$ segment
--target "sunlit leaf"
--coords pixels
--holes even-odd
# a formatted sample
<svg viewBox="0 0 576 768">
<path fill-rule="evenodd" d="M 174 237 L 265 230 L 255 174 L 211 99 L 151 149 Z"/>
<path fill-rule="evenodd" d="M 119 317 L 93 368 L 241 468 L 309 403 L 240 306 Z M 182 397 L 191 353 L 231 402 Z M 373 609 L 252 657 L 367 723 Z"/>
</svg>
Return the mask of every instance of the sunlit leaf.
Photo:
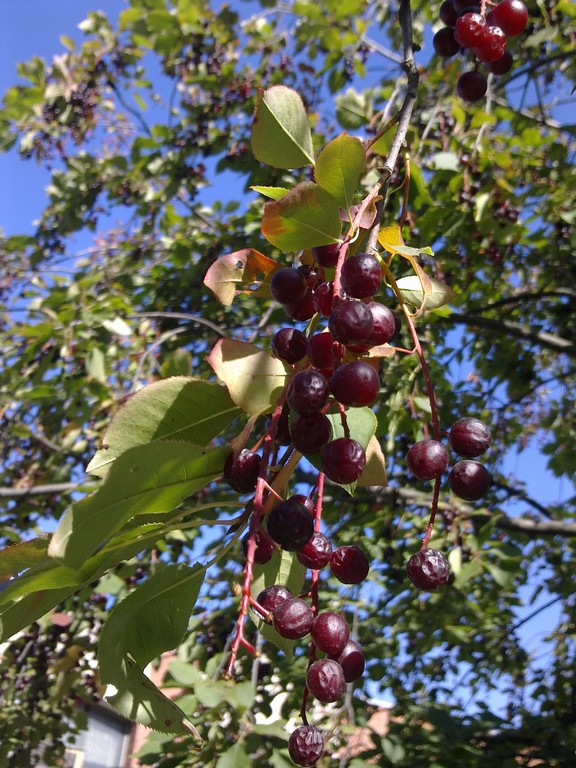
<svg viewBox="0 0 576 768">
<path fill-rule="evenodd" d="M 308 117 L 300 95 L 293 90 L 283 85 L 276 85 L 264 91 L 259 91 L 253 120 L 251 142 L 253 153 L 258 160 L 271 166 L 286 169 L 297 168 L 314 163 L 312 139 Z"/>
<path fill-rule="evenodd" d="M 204 283 L 216 296 L 224 306 L 231 306 L 235 296 L 242 293 L 248 293 L 256 297 L 270 297 L 270 291 L 269 285 L 272 274 L 283 265 L 254 249 L 244 249 L 220 257 L 209 267 L 204 279 Z"/>
<path fill-rule="evenodd" d="M 334 198 L 343 209 L 349 210 L 351 206 L 365 163 L 365 154 L 363 145 L 360 140 L 345 133 L 342 133 L 326 145 L 318 156 L 315 169 L 315 181 Z"/>
<path fill-rule="evenodd" d="M 431 287 L 424 297 L 421 281 L 417 275 L 410 275 L 397 280 L 397 284 L 403 298 L 407 303 L 414 307 L 421 307 L 424 298 L 424 309 L 435 309 L 443 306 L 451 302 L 456 297 L 456 293 L 448 286 L 440 281 L 434 278 L 427 277 Z"/>
</svg>

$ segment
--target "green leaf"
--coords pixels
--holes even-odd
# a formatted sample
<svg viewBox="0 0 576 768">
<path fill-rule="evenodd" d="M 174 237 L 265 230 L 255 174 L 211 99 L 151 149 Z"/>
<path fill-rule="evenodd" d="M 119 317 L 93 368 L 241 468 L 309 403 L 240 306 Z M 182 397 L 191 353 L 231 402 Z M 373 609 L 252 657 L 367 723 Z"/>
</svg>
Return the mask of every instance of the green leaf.
<svg viewBox="0 0 576 768">
<path fill-rule="evenodd" d="M 285 194 L 289 191 L 287 188 L 281 187 L 270 186 L 254 185 L 249 188 L 267 197 L 274 200 L 278 200 L 285 196 Z"/>
<path fill-rule="evenodd" d="M 143 388 L 124 403 L 112 420 L 103 437 L 103 447 L 98 450 L 85 471 L 103 478 L 115 460 L 130 448 L 157 440 L 176 439 L 202 446 L 206 445 L 242 413 L 235 405 L 225 387 L 198 378 L 179 376 L 158 381 Z"/>
<path fill-rule="evenodd" d="M 46 556 L 48 541 L 48 537 L 40 537 L 31 540 L 20 542 L 6 548 L 0 552 L 0 581 L 16 575 L 22 571 L 42 561 Z"/>
<path fill-rule="evenodd" d="M 439 308 L 453 301 L 457 294 L 448 286 L 437 279 L 428 277 L 432 287 L 431 292 L 426 294 L 424 308 L 429 310 Z M 396 283 L 404 300 L 413 307 L 419 307 L 422 305 L 423 295 L 422 285 L 418 275 L 410 275 L 398 279 Z"/>
<path fill-rule="evenodd" d="M 343 128 L 350 130 L 355 130 L 366 124 L 370 119 L 372 115 L 372 106 L 369 95 L 362 93 L 358 93 L 354 89 L 350 88 L 343 94 L 336 96 L 336 116 L 338 121 Z"/>
<path fill-rule="evenodd" d="M 246 768 L 250 763 L 250 761 L 243 742 L 238 740 L 232 747 L 228 748 L 224 754 L 220 756 L 216 764 L 216 768 Z"/>
<path fill-rule="evenodd" d="M 165 567 L 130 594 L 112 610 L 102 631 L 98 652 L 100 675 L 103 682 L 115 686 L 117 692 L 106 699 L 124 716 L 159 731 L 194 736 L 198 748 L 202 743 L 201 737 L 177 705 L 161 693 L 157 687 L 144 675 L 143 670 L 150 661 L 179 645 L 187 629 L 190 614 L 196 601 L 203 581 L 205 570 L 202 566 L 189 567 L 181 564 Z"/>
<path fill-rule="evenodd" d="M 49 555 L 60 560 L 66 566 L 77 569 L 111 536 L 118 531 L 135 515 L 163 514 L 172 511 L 187 497 L 206 485 L 221 473 L 229 448 L 206 449 L 200 446 L 179 442 L 160 441 L 147 445 L 130 448 L 115 461 L 99 489 L 92 495 L 72 504 L 65 513 L 49 545 Z"/>
<path fill-rule="evenodd" d="M 76 585 L 65 588 L 34 591 L 21 599 L 0 607 L 0 641 L 5 642 L 14 635 L 37 620 L 76 591 L 78 587 Z"/>
<path fill-rule="evenodd" d="M 335 199 L 342 208 L 349 211 L 363 171 L 366 159 L 363 144 L 360 139 L 351 136 L 346 133 L 342 133 L 326 145 L 318 157 L 315 169 L 315 178 L 317 183 Z"/>
<path fill-rule="evenodd" d="M 227 386 L 233 401 L 246 413 L 256 415 L 270 412 L 274 408 L 279 395 L 286 383 L 288 376 L 287 368 L 279 359 L 251 344 L 230 339 L 221 339 L 216 343 L 207 359 L 216 374 Z"/>
<path fill-rule="evenodd" d="M 273 167 L 285 169 L 297 168 L 314 163 L 312 137 L 307 114 L 300 95 L 293 90 L 283 85 L 276 85 L 265 91 L 259 91 L 253 120 L 251 140 L 252 149 L 256 159 Z"/>
<path fill-rule="evenodd" d="M 332 196 L 314 182 L 300 182 L 280 200 L 265 204 L 262 225 L 262 234 L 273 245 L 284 251 L 296 251 L 337 242 L 341 231 L 340 206 Z"/>
</svg>

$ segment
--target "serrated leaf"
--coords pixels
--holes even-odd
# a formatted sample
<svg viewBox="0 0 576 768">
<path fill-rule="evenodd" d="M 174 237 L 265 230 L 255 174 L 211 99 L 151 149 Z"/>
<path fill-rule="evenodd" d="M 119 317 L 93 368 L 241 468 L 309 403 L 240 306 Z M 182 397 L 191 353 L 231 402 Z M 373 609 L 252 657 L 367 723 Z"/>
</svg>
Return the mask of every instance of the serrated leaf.
<svg viewBox="0 0 576 768">
<path fill-rule="evenodd" d="M 428 277 L 432 289 L 424 295 L 420 278 L 416 275 L 411 275 L 398 279 L 396 283 L 404 300 L 413 307 L 421 307 L 425 297 L 423 307 L 430 310 L 441 307 L 449 303 L 456 297 L 456 293 L 448 286 L 437 279 Z"/>
<path fill-rule="evenodd" d="M 297 92 L 283 85 L 277 85 L 258 93 L 252 126 L 251 145 L 256 159 L 273 167 L 284 169 L 299 168 L 314 162 L 312 137 L 308 117 L 302 99 Z"/>
<path fill-rule="evenodd" d="M 249 293 L 257 297 L 270 297 L 270 280 L 275 271 L 283 265 L 253 249 L 244 249 L 220 257 L 209 268 L 204 279 L 204 283 L 216 296 L 224 306 L 231 306 L 235 296 L 241 293 Z"/>
<path fill-rule="evenodd" d="M 94 494 L 72 504 L 65 512 L 50 542 L 48 554 L 72 569 L 79 569 L 86 560 L 115 533 L 136 515 L 162 514 L 172 511 L 188 496 L 201 489 L 221 473 L 229 448 L 210 449 L 182 442 L 158 441 L 147 445 L 130 448 L 116 459 L 98 490 Z"/>
<path fill-rule="evenodd" d="M 285 196 L 285 194 L 289 191 L 287 188 L 281 187 L 270 186 L 254 185 L 249 188 L 253 190 L 264 196 L 274 200 L 278 200 Z"/>
<path fill-rule="evenodd" d="M 206 445 L 241 414 L 225 387 L 202 379 L 185 376 L 177 376 L 155 382 L 141 389 L 123 404 L 113 418 L 103 437 L 103 447 L 98 450 L 90 462 L 86 471 L 99 477 L 104 477 L 115 460 L 130 448 L 157 440 L 175 439 L 199 445 Z"/>
<path fill-rule="evenodd" d="M 207 358 L 207 361 L 218 377 L 227 385 L 231 398 L 237 406 L 247 413 L 254 415 L 270 412 L 274 407 L 279 395 L 287 381 L 288 371 L 282 362 L 267 352 L 251 344 L 230 339 L 221 339 L 216 344 Z"/>
<path fill-rule="evenodd" d="M 203 740 L 181 709 L 169 699 L 144 675 L 143 670 L 150 661 L 179 645 L 187 629 L 189 618 L 203 581 L 205 570 L 202 566 L 189 567 L 180 564 L 165 567 L 141 585 L 114 608 L 109 615 L 102 631 L 98 652 L 100 675 L 103 682 L 114 686 L 118 691 L 106 699 L 125 717 L 159 731 L 193 736 L 198 748 Z"/>
<path fill-rule="evenodd" d="M 281 199 L 265 205 L 261 231 L 263 235 L 271 244 L 284 251 L 296 251 L 337 242 L 341 231 L 340 206 L 332 196 L 314 182 L 300 182 Z"/>
<path fill-rule="evenodd" d="M 360 139 L 353 137 L 346 133 L 342 133 L 323 148 L 317 160 L 315 170 L 315 181 L 333 197 L 344 210 L 349 211 L 363 171 L 366 158 L 363 144 Z"/>
</svg>

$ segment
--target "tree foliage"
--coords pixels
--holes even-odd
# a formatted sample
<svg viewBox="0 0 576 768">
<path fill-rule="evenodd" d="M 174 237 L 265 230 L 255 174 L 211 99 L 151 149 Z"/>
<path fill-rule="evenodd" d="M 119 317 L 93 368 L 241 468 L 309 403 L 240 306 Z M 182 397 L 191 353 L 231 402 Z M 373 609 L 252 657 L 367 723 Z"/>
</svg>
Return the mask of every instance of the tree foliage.
<svg viewBox="0 0 576 768">
<path fill-rule="evenodd" d="M 36 58 L 19 66 L 19 82 L 5 94 L 0 112 L 0 146 L 51 170 L 45 207 L 34 230 L 2 237 L 1 393 L 3 501 L 0 610 L 2 653 L 0 757 L 18 767 L 62 757 L 63 718 L 84 725 L 73 703 L 116 686 L 111 701 L 122 713 L 155 729 L 139 756 L 144 765 L 169 766 L 288 765 L 287 739 L 301 706 L 307 648 L 281 638 L 255 614 L 238 635 L 244 562 L 240 540 L 248 530 L 252 497 L 232 491 L 220 476 L 229 453 L 270 433 L 291 368 L 270 354 L 271 337 L 288 320 L 269 292 L 273 273 L 299 259 L 309 264 L 311 247 L 357 238 L 358 246 L 377 248 L 387 269 L 385 301 L 415 320 L 420 355 L 380 348 L 381 390 L 377 406 L 349 411 L 350 434 L 371 450 L 372 470 L 353 488 L 326 483 L 321 521 L 335 545 L 358 544 L 371 556 L 371 571 L 362 586 L 345 587 L 327 573 L 320 578 L 318 600 L 346 614 L 367 657 L 366 675 L 347 692 L 342 708 L 313 708 L 312 718 L 331 734 L 323 764 L 404 766 L 517 765 L 537 757 L 549 765 L 572 765 L 576 713 L 573 496 L 553 503 L 545 489 L 538 496 L 508 472 L 510 455 L 537 445 L 549 475 L 571 481 L 576 464 L 575 391 L 574 133 L 573 107 L 575 8 L 569 1 L 530 3 L 527 32 L 512 41 L 515 65 L 509 76 L 490 79 L 487 99 L 470 106 L 455 95 L 462 59 L 440 60 L 430 48 L 440 3 L 369 3 L 363 0 L 222 5 L 196 0 L 131 0 L 115 20 L 96 10 L 81 24 L 82 44 L 63 37 L 64 51 L 50 63 Z M 433 496 L 431 484 L 414 479 L 404 461 L 409 445 L 470 414 L 492 426 L 491 490 L 479 503 L 462 502 L 442 484 L 431 544 L 447 554 L 454 577 L 449 587 L 429 595 L 416 592 L 405 576 L 406 561 L 420 546 Z M 306 572 L 292 552 L 275 552 L 269 563 L 254 567 L 253 593 L 274 582 L 305 592 Z M 367 724 L 377 697 L 395 701 L 389 733 L 354 755 L 348 748 L 352 731 Z M 279 494 L 315 488 L 318 462 L 294 455 L 275 474 Z M 548 604 L 556 607 L 556 623 L 547 633 L 544 660 L 534 653 L 522 628 Z M 174 704 L 142 674 L 146 664 L 175 649 L 167 681 L 184 692 Z M 406 321 L 396 345 L 405 351 L 415 345 Z M 254 658 L 237 644 L 239 637 L 262 653 Z"/>
</svg>

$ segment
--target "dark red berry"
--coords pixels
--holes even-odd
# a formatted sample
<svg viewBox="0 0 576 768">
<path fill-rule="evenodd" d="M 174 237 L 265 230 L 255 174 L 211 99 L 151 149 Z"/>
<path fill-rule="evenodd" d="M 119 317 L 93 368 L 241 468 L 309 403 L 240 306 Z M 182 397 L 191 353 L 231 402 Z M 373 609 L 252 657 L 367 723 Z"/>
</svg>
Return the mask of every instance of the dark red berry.
<svg viewBox="0 0 576 768">
<path fill-rule="evenodd" d="M 347 259 L 342 266 L 341 275 L 341 283 L 344 290 L 349 296 L 358 299 L 367 298 L 374 295 L 379 289 L 382 281 L 382 269 L 377 259 L 367 253 L 359 253 Z"/>
<path fill-rule="evenodd" d="M 285 313 L 293 320 L 298 322 L 310 320 L 316 313 L 316 308 L 314 302 L 313 292 L 309 289 L 302 299 L 295 303 L 284 304 Z"/>
<path fill-rule="evenodd" d="M 359 679 L 363 674 L 365 666 L 365 661 L 363 653 L 358 643 L 352 640 L 348 640 L 339 655 L 333 658 L 339 663 L 343 670 L 345 679 L 348 684 Z"/>
<path fill-rule="evenodd" d="M 321 454 L 321 461 L 322 469 L 328 478 L 336 483 L 343 484 L 353 483 L 360 477 L 366 466 L 366 456 L 363 447 L 354 439 L 344 437 L 328 442 L 323 448 Z"/>
<path fill-rule="evenodd" d="M 264 564 L 269 562 L 276 547 L 274 543 L 264 531 L 258 530 L 255 535 L 256 537 L 256 547 L 254 553 L 254 562 L 258 564 Z M 249 534 L 246 534 L 242 540 L 242 549 L 245 558 L 247 556 L 248 548 Z"/>
<path fill-rule="evenodd" d="M 485 38 L 487 30 L 486 20 L 483 15 L 476 13 L 465 13 L 458 18 L 454 30 L 454 36 L 457 43 L 461 46 L 466 48 L 470 48 L 481 45 Z"/>
<path fill-rule="evenodd" d="M 448 561 L 442 553 L 436 550 L 429 548 L 423 548 L 409 558 L 407 566 L 407 575 L 414 585 L 419 589 L 426 591 L 431 591 L 447 584 L 450 578 L 450 569 Z"/>
<path fill-rule="evenodd" d="M 498 26 L 488 26 L 483 40 L 477 45 L 471 47 L 471 51 L 478 59 L 484 63 L 491 63 L 500 60 L 505 52 L 507 39 L 503 31 Z"/>
<path fill-rule="evenodd" d="M 235 458 L 233 453 L 229 455 L 225 463 L 223 473 L 225 479 L 232 488 L 239 493 L 249 493 L 254 491 L 259 472 L 261 459 L 260 455 L 248 449 L 242 449 Z"/>
<path fill-rule="evenodd" d="M 448 477 L 448 481 L 450 488 L 455 495 L 462 499 L 469 501 L 476 501 L 483 497 L 489 489 L 491 482 L 491 478 L 490 474 L 484 465 L 477 461 L 465 459 L 456 463 L 453 467 Z"/>
<path fill-rule="evenodd" d="M 313 641 L 317 648 L 328 655 L 335 657 L 341 653 L 350 636 L 350 631 L 347 622 L 341 615 L 328 611 L 318 614 L 313 623 L 310 630 L 310 634 Z"/>
<path fill-rule="evenodd" d="M 490 10 L 490 23 L 494 24 L 502 29 L 506 36 L 511 37 L 521 34 L 526 28 L 529 16 L 526 6 L 521 0 L 503 0 Z"/>
<path fill-rule="evenodd" d="M 326 566 L 330 560 L 332 552 L 332 546 L 330 541 L 326 535 L 318 531 L 316 531 L 306 545 L 297 552 L 297 557 L 300 563 L 306 567 L 311 569 L 318 570 Z"/>
<path fill-rule="evenodd" d="M 345 688 L 346 683 L 343 671 L 341 667 L 336 661 L 326 658 L 314 662 L 308 669 L 306 677 L 306 685 L 311 694 L 320 701 L 324 703 L 333 702 L 340 698 Z"/>
<path fill-rule="evenodd" d="M 296 639 L 304 637 L 310 630 L 314 619 L 314 613 L 311 607 L 302 598 L 289 598 L 278 605 L 272 612 L 272 621 L 274 629 L 283 637 L 289 639 Z"/>
<path fill-rule="evenodd" d="M 327 379 L 320 372 L 313 369 L 297 372 L 291 380 L 287 400 L 290 407 L 298 414 L 304 416 L 309 416 L 320 411 L 327 402 L 329 391 L 329 385 Z"/>
<path fill-rule="evenodd" d="M 377 371 L 373 365 L 364 361 L 356 360 L 339 366 L 333 373 L 330 384 L 333 396 L 343 405 L 353 407 L 361 407 L 371 405 L 378 397 L 380 386 L 380 379 Z"/>
<path fill-rule="evenodd" d="M 317 413 L 306 417 L 302 416 L 298 417 L 292 424 L 291 429 L 292 441 L 296 450 L 304 454 L 313 454 L 318 452 L 327 443 L 332 439 L 332 424 L 330 420 L 327 416 L 321 413 Z"/>
<path fill-rule="evenodd" d="M 460 45 L 455 38 L 453 29 L 449 27 L 444 27 L 437 31 L 433 39 L 433 46 L 436 53 L 443 58 L 449 58 L 457 54 L 460 50 Z"/>
<path fill-rule="evenodd" d="M 482 454 L 490 447 L 492 439 L 490 429 L 480 420 L 473 417 L 464 417 L 455 422 L 449 433 L 449 441 L 452 448 L 458 455 L 468 458 L 473 458 Z"/>
<path fill-rule="evenodd" d="M 257 596 L 256 600 L 266 611 L 271 612 L 275 610 L 280 605 L 287 600 L 292 598 L 293 596 L 290 590 L 286 587 L 282 585 L 273 585 L 266 588 Z"/>
<path fill-rule="evenodd" d="M 330 568 L 334 576 L 340 581 L 345 584 L 359 584 L 365 579 L 369 571 L 370 565 L 369 560 L 365 552 L 355 545 L 346 545 L 336 549 L 332 554 L 330 560 Z"/>
<path fill-rule="evenodd" d="M 453 0 L 454 9 L 458 17 L 466 13 L 480 13 L 480 3 L 474 3 L 473 0 Z"/>
<path fill-rule="evenodd" d="M 308 290 L 308 285 L 305 277 L 297 269 L 290 267 L 286 267 L 279 270 L 273 274 L 270 283 L 270 289 L 273 297 L 281 304 L 296 304 L 304 298 Z"/>
<path fill-rule="evenodd" d="M 400 318 L 394 311 L 382 304 L 377 302 L 370 302 L 366 304 L 372 315 L 373 321 L 373 328 L 366 340 L 361 344 L 347 347 L 352 351 L 356 353 L 360 353 L 367 352 L 374 347 L 383 345 L 389 342 L 396 336 L 400 329 Z"/>
<path fill-rule="evenodd" d="M 437 478 L 441 476 L 448 466 L 449 458 L 447 451 L 443 444 L 438 441 L 430 439 L 426 439 L 413 444 L 408 451 L 406 458 L 407 464 L 411 472 L 420 479 L 425 480 L 429 480 Z"/>
<path fill-rule="evenodd" d="M 313 500 L 309 497 L 302 494 L 296 494 L 290 497 L 290 498 L 303 504 L 310 513 L 310 514 L 314 514 L 315 506 Z"/>
<path fill-rule="evenodd" d="M 313 292 L 313 303 L 317 312 L 326 317 L 330 315 L 332 311 L 333 295 L 333 283 L 329 282 L 322 282 L 317 285 Z"/>
<path fill-rule="evenodd" d="M 280 359 L 288 363 L 293 364 L 299 362 L 306 354 L 308 340 L 306 336 L 303 332 L 293 328 L 286 327 L 281 329 L 274 335 L 271 346 L 273 354 Z"/>
<path fill-rule="evenodd" d="M 490 63 L 488 67 L 489 71 L 493 74 L 497 76 L 503 75 L 507 73 L 512 69 L 513 63 L 513 55 L 509 51 L 505 51 L 502 57 L 496 61 Z"/>
<path fill-rule="evenodd" d="M 307 725 L 296 728 L 290 736 L 288 744 L 288 748 L 289 754 L 292 760 L 296 765 L 309 767 L 315 765 L 318 760 L 322 757 L 324 749 L 324 744 L 321 732 L 314 726 Z"/>
<path fill-rule="evenodd" d="M 334 339 L 345 345 L 351 345 L 364 343 L 372 331 L 373 327 L 372 313 L 363 302 L 350 300 L 346 300 L 341 302 L 334 308 L 329 318 L 329 329 Z"/>
<path fill-rule="evenodd" d="M 316 369 L 330 371 L 334 369 L 341 359 L 343 352 L 343 346 L 334 340 L 330 332 L 326 331 L 321 333 L 314 334 L 308 341 L 307 352 L 308 360 Z"/>
<path fill-rule="evenodd" d="M 336 266 L 340 248 L 340 243 L 332 243 L 332 244 L 316 247 L 311 250 L 316 263 L 326 268 L 332 268 Z"/>
<path fill-rule="evenodd" d="M 454 28 L 457 18 L 457 13 L 455 9 L 454 4 L 452 0 L 444 0 L 441 5 L 439 11 L 439 17 L 442 22 L 448 27 Z"/>
<path fill-rule="evenodd" d="M 303 503 L 292 497 L 274 506 L 268 515 L 266 526 L 268 533 L 281 548 L 288 551 L 296 551 L 302 548 L 310 539 L 314 532 L 314 523 L 312 515 Z"/>
<path fill-rule="evenodd" d="M 278 420 L 276 432 L 274 438 L 277 444 L 282 445 L 289 445 L 291 442 L 291 437 L 289 425 L 289 417 L 290 411 L 289 407 L 285 405 Z"/>
<path fill-rule="evenodd" d="M 462 73 L 457 82 L 457 94 L 465 101 L 471 103 L 480 100 L 486 94 L 487 86 L 487 82 L 486 78 L 482 73 L 475 71 L 470 71 Z"/>
</svg>

